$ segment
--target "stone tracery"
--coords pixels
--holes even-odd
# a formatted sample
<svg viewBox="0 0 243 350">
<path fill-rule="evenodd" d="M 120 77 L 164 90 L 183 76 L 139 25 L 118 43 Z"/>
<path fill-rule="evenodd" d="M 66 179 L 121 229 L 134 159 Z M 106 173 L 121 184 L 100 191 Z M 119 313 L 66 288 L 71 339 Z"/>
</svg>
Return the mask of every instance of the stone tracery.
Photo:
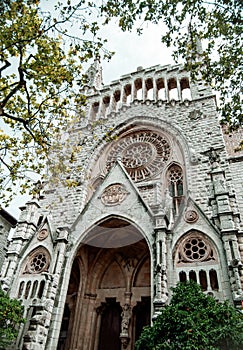
<svg viewBox="0 0 243 350">
<path fill-rule="evenodd" d="M 184 239 L 180 244 L 180 245 L 178 249 L 178 253 L 177 264 L 186 263 L 193 263 L 199 261 L 203 262 L 210 261 L 214 261 L 215 259 L 215 254 L 213 249 L 207 239 L 205 238 L 196 231 L 192 231 L 190 235 L 185 238 Z"/>
<path fill-rule="evenodd" d="M 24 269 L 24 273 L 27 274 L 25 273 L 35 274 L 43 272 L 48 270 L 50 262 L 50 258 L 48 253 L 45 248 L 41 247 L 33 251 L 28 258 L 28 260 Z"/>
<path fill-rule="evenodd" d="M 121 138 L 113 148 L 108 157 L 106 166 L 108 170 L 114 163 L 117 159 L 121 159 L 121 161 L 125 167 L 132 179 L 137 182 L 149 179 L 151 177 L 159 173 L 170 158 L 171 154 L 171 147 L 168 140 L 164 136 L 149 130 L 145 130 L 143 131 L 137 131 Z"/>
</svg>

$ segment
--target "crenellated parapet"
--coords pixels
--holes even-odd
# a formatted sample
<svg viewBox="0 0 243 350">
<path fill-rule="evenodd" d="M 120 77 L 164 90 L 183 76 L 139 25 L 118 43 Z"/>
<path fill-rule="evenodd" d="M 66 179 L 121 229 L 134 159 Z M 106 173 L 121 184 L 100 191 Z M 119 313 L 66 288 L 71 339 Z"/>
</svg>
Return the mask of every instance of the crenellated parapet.
<svg viewBox="0 0 243 350">
<path fill-rule="evenodd" d="M 212 96 L 212 92 L 210 87 L 201 82 L 198 84 L 191 82 L 189 73 L 182 69 L 182 65 L 168 66 L 157 65 L 144 70 L 142 67 L 138 67 L 137 71 L 124 75 L 118 80 L 113 81 L 110 85 L 102 86 L 96 89 L 92 89 L 86 90 L 89 103 L 87 119 L 90 121 L 95 121 L 107 117 L 109 114 L 119 112 L 124 106 L 128 106 L 137 101 L 143 102 L 150 101 L 160 104 L 188 103 L 192 100 L 200 99 L 208 96 Z"/>
</svg>

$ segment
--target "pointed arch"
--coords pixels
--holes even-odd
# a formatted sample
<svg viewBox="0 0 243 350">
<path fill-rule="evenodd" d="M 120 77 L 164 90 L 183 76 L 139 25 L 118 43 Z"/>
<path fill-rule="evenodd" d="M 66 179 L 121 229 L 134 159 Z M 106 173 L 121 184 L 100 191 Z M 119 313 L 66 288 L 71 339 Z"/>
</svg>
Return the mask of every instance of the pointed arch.
<svg viewBox="0 0 243 350">
<path fill-rule="evenodd" d="M 51 261 L 51 257 L 49 252 L 45 247 L 41 246 L 39 246 L 30 252 L 23 264 L 23 274 L 39 274 L 43 272 L 48 272 L 49 270 L 50 265 Z"/>
<path fill-rule="evenodd" d="M 150 286 L 150 280 L 148 280 L 148 277 L 150 273 L 150 259 L 148 255 L 145 255 L 143 259 L 142 258 L 134 274 L 133 281 L 133 286 L 135 287 L 139 286 L 143 286 L 147 287 Z"/>
<path fill-rule="evenodd" d="M 82 237 L 83 239 L 79 241 L 73 262 L 73 266 L 69 283 L 68 291 L 64 305 L 63 310 L 68 307 L 69 315 L 65 316 L 65 310 L 63 316 L 63 326 L 60 331 L 59 344 L 61 350 L 61 341 L 65 343 L 65 347 L 70 348 L 76 348 L 78 343 L 83 348 L 103 349 L 106 343 L 104 338 L 100 337 L 101 332 L 105 329 L 105 324 L 112 317 L 119 321 L 117 324 L 118 330 L 115 334 L 116 340 L 119 344 L 119 336 L 122 331 L 121 312 L 126 304 L 132 307 L 131 303 L 139 303 L 144 296 L 150 300 L 151 290 L 150 251 L 149 246 L 145 239 L 145 235 L 141 233 L 139 229 L 128 220 L 115 215 L 111 215 L 98 221 L 89 228 Z M 86 268 L 80 274 L 84 281 L 77 294 L 70 286 L 82 283 L 72 279 L 74 265 L 78 266 L 79 259 Z M 64 339 L 65 317 L 69 318 L 70 325 L 67 330 L 65 338 Z M 139 281 L 142 283 L 133 283 L 135 274 L 140 276 Z M 105 313 L 109 305 L 111 308 L 110 313 Z M 130 324 L 133 328 L 137 325 L 131 321 Z M 146 274 L 146 283 L 142 280 Z M 115 314 L 112 313 L 116 310 Z"/>
<path fill-rule="evenodd" d="M 166 174 L 166 180 L 167 184 L 170 194 L 173 199 L 173 204 L 176 216 L 179 212 L 180 205 L 183 203 L 185 190 L 185 185 L 183 168 L 178 164 L 176 163 L 172 163 L 168 168 Z"/>
<path fill-rule="evenodd" d="M 174 247 L 173 254 L 174 270 L 176 275 L 176 279 L 183 283 L 187 280 L 192 280 L 201 285 L 203 291 L 210 293 L 216 293 L 215 295 L 218 296 L 218 292 L 222 292 L 220 277 L 220 261 L 216 247 L 212 240 L 204 233 L 194 229 L 192 229 L 184 234 L 177 242 Z"/>
</svg>

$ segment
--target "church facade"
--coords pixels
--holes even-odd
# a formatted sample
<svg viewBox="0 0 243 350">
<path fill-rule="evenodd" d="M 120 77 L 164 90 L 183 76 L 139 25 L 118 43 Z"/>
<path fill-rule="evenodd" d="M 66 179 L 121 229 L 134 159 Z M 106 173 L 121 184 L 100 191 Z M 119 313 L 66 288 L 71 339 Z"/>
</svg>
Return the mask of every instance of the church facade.
<svg viewBox="0 0 243 350">
<path fill-rule="evenodd" d="M 21 299 L 25 308 L 26 324 L 22 326 L 14 349 L 49 350 L 133 350 L 136 341 L 145 325 L 150 324 L 152 320 L 170 300 L 171 290 L 180 281 L 193 280 L 200 284 L 204 292 L 213 296 L 220 301 L 227 299 L 238 308 L 242 306 L 243 290 L 243 229 L 242 225 L 243 211 L 243 156 L 241 152 L 234 152 L 240 132 L 233 135 L 223 130 L 218 121 L 215 98 L 210 88 L 201 81 L 192 82 L 188 73 L 179 66 L 154 66 L 147 69 L 140 67 L 134 72 L 123 76 L 109 85 L 103 85 L 101 68 L 98 61 L 87 71 L 88 83 L 83 92 L 87 97 L 85 116 L 80 117 L 64 137 L 70 140 L 76 151 L 70 163 L 71 171 L 66 181 L 77 185 L 71 186 L 44 184 L 39 194 L 23 206 L 17 227 L 9 244 L 2 272 L 2 284 L 12 297 Z M 67 162 L 71 155 L 66 154 Z"/>
</svg>

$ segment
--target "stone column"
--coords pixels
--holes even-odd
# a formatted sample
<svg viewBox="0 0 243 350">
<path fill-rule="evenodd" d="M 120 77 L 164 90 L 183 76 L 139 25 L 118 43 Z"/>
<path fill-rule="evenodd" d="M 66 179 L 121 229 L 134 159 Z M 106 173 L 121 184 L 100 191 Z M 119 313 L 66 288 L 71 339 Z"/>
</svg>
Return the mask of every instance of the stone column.
<svg viewBox="0 0 243 350">
<path fill-rule="evenodd" d="M 182 93 L 179 79 L 177 76 L 177 88 L 178 98 L 181 102 L 182 100 Z"/>
<path fill-rule="evenodd" d="M 142 82 L 142 97 L 143 103 L 147 98 L 147 92 L 145 79 L 143 77 Z"/>
<path fill-rule="evenodd" d="M 153 78 L 153 100 L 157 102 L 158 98 L 158 91 L 156 83 L 156 80 L 154 76 Z"/>
<path fill-rule="evenodd" d="M 164 81 L 165 93 L 165 98 L 167 102 L 170 100 L 169 97 L 169 93 L 168 84 L 167 77 L 164 77 Z"/>
<path fill-rule="evenodd" d="M 160 310 L 165 304 L 168 298 L 167 274 L 167 262 L 166 233 L 166 229 L 165 214 L 161 208 L 155 216 L 155 248 L 156 246 L 154 259 L 155 265 L 155 279 L 156 283 L 155 288 L 156 292 L 154 300 L 154 317 L 156 317 Z"/>
<path fill-rule="evenodd" d="M 215 210 L 217 219 L 221 233 L 222 240 L 225 248 L 230 284 L 235 304 L 239 303 L 243 296 L 240 277 L 242 266 L 240 259 L 240 253 L 237 239 L 238 231 L 234 218 L 234 212 L 231 206 L 230 195 L 226 182 L 224 171 L 220 168 L 220 158 L 219 156 L 220 150 L 216 150 L 212 148 L 207 152 L 211 166 L 211 171 L 210 173 L 213 186 L 213 200 L 216 206 Z"/>
<path fill-rule="evenodd" d="M 53 273 L 50 277 L 46 298 L 46 304 L 48 305 L 47 314 L 46 328 L 48 328 L 48 338 L 49 339 L 45 338 L 45 349 L 56 349 L 57 344 L 60 330 L 63 313 L 63 308 L 54 308 L 54 304 L 57 294 L 59 284 L 62 279 L 62 274 L 65 257 L 66 245 L 67 247 L 69 233 L 68 229 L 63 227 L 57 229 L 56 249 L 56 256 L 55 269 Z M 63 307 L 64 307 L 66 296 L 60 288 L 60 293 L 58 296 L 59 299 L 63 300 Z M 54 329 L 52 325 L 56 325 Z M 52 319 L 53 323 L 50 323 Z"/>
<path fill-rule="evenodd" d="M 16 276 L 15 274 L 17 269 L 19 268 L 19 256 L 29 240 L 32 238 L 36 231 L 38 219 L 39 219 L 38 209 L 40 207 L 36 199 L 32 199 L 32 200 L 26 203 L 26 205 L 21 208 L 21 213 L 18 225 L 15 231 L 7 250 L 4 266 L 2 273 L 3 276 L 2 281 L 3 288 L 7 291 L 12 285 L 12 290 L 10 290 L 10 297 L 17 297 L 17 292 L 15 283 L 13 282 Z"/>
<path fill-rule="evenodd" d="M 132 313 L 131 309 L 130 300 L 125 300 L 129 302 L 128 303 L 126 302 L 123 307 L 123 310 L 121 315 L 122 319 L 121 324 L 121 330 L 120 337 L 122 345 L 122 348 L 125 349 L 127 348 L 130 340 L 129 333 L 129 327 L 131 320 Z"/>
</svg>

